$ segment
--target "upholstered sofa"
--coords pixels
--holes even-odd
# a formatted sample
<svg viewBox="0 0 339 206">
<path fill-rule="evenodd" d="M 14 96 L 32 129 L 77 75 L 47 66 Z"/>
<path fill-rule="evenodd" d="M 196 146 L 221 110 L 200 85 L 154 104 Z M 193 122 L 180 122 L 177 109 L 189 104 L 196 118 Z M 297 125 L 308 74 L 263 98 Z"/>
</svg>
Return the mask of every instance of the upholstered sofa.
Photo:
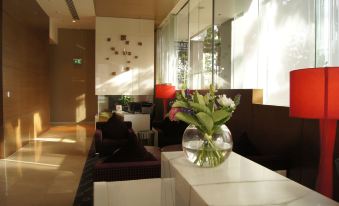
<svg viewBox="0 0 339 206">
<path fill-rule="evenodd" d="M 114 130 L 127 130 L 126 138 L 114 138 L 104 137 L 101 132 L 106 123 L 96 123 L 96 130 L 94 136 L 95 140 L 96 152 L 100 154 L 100 160 L 94 165 L 94 181 L 110 181 L 127 180 L 151 178 L 156 178 L 160 177 L 161 170 L 160 151 L 159 147 L 148 146 L 144 146 L 138 142 L 135 134 L 132 128 L 131 122 L 124 122 L 127 127 L 122 124 L 121 127 L 115 127 Z M 139 158 L 139 154 L 146 154 L 146 156 Z M 140 153 L 133 153 L 138 149 Z M 113 135 L 116 131 L 112 131 Z M 121 125 L 121 122 L 117 123 Z M 116 155 L 120 153 L 120 155 Z"/>
<path fill-rule="evenodd" d="M 140 179 L 155 178 L 159 178 L 161 174 L 161 160 L 160 162 L 161 153 L 159 147 L 145 146 L 145 148 L 148 152 L 152 154 L 155 159 L 156 160 L 148 161 L 122 162 L 116 162 L 106 163 L 101 160 L 97 162 L 94 168 L 94 181 L 116 181 L 127 180 Z"/>
</svg>

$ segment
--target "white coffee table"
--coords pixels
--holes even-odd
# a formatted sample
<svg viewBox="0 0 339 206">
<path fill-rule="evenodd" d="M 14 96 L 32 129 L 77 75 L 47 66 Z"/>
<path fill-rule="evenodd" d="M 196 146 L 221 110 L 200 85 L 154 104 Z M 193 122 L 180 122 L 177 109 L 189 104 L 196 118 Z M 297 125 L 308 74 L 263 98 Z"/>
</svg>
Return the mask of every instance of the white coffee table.
<svg viewBox="0 0 339 206">
<path fill-rule="evenodd" d="M 299 206 L 335 206 L 339 205 L 338 203 L 289 179 L 274 172 L 233 152 L 223 164 L 214 168 L 200 168 L 187 161 L 183 152 L 163 152 L 161 158 L 162 178 L 175 178 L 175 206 L 192 206 L 229 205 L 236 206 L 244 205 L 249 206 L 253 205 L 258 206 L 264 205 Z"/>
<path fill-rule="evenodd" d="M 136 206 L 134 205 L 143 206 L 175 206 L 174 199 L 175 201 L 174 192 L 174 178 L 156 178 L 154 179 L 146 179 L 125 181 L 107 182 L 94 182 L 94 206 Z"/>
</svg>

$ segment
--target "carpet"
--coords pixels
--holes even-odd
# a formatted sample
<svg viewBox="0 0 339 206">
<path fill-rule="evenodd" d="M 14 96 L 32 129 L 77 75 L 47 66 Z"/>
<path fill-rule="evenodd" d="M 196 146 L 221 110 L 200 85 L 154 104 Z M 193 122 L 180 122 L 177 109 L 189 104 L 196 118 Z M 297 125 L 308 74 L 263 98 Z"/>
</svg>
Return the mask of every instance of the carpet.
<svg viewBox="0 0 339 206">
<path fill-rule="evenodd" d="M 98 156 L 95 152 L 94 141 L 93 141 L 92 145 L 91 145 L 87 159 L 84 167 L 83 172 L 76 194 L 73 205 L 76 206 L 93 206 L 93 178 L 94 166 L 98 159 L 99 159 L 99 154 Z"/>
</svg>

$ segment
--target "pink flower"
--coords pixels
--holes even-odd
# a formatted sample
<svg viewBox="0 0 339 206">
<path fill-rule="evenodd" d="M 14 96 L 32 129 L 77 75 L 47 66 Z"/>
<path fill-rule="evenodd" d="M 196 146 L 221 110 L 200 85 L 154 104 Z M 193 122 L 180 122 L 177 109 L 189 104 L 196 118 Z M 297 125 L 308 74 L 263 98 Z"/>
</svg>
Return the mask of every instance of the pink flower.
<svg viewBox="0 0 339 206">
<path fill-rule="evenodd" d="M 180 112 L 182 110 L 180 108 L 172 107 L 169 113 L 169 119 L 172 121 L 177 121 L 177 119 L 175 117 L 176 113 Z"/>
</svg>

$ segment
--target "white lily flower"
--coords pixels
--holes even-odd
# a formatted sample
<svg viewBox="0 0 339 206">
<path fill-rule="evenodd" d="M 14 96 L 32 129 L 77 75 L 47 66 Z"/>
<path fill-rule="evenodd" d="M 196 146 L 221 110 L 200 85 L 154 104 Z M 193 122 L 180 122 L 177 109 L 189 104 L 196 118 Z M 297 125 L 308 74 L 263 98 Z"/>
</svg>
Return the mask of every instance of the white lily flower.
<svg viewBox="0 0 339 206">
<path fill-rule="evenodd" d="M 218 103 L 222 106 L 228 107 L 235 108 L 235 104 L 233 100 L 230 98 L 229 98 L 225 95 L 219 95 L 217 99 Z"/>
</svg>

